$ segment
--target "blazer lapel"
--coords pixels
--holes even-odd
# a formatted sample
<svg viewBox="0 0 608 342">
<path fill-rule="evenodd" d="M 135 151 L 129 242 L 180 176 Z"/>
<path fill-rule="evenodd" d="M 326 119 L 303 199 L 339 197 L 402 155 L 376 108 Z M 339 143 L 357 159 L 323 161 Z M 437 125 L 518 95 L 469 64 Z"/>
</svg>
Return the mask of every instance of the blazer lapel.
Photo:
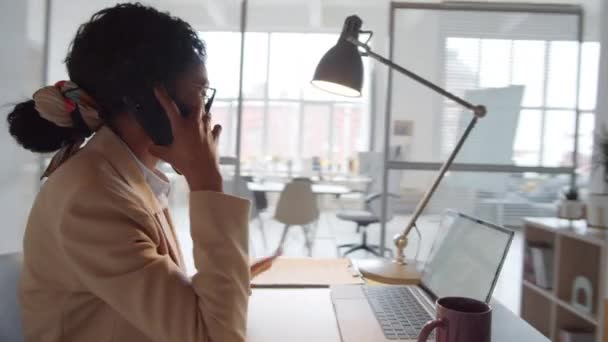
<svg viewBox="0 0 608 342">
<path fill-rule="evenodd" d="M 110 129 L 105 126 L 98 130 L 85 147 L 93 149 L 102 154 L 110 163 L 120 175 L 141 197 L 147 210 L 155 217 L 161 234 L 167 243 L 168 253 L 174 262 L 183 269 L 184 265 L 175 234 L 170 220 L 146 181 L 140 169 L 128 150 L 124 142 Z"/>
<path fill-rule="evenodd" d="M 160 211 L 162 212 L 155 213 L 154 216 L 157 222 L 161 228 L 161 233 L 167 243 L 168 247 L 168 252 L 172 260 L 182 269 L 184 264 L 183 262 L 176 238 L 174 234 L 170 223 L 165 211 Z"/>
<path fill-rule="evenodd" d="M 174 258 L 175 258 L 177 264 L 185 271 L 185 265 L 179 244 L 172 219 L 168 209 L 164 209 L 161 215 L 162 217 L 163 221 L 163 227 L 166 227 L 165 232 L 167 232 L 170 236 L 169 240 L 172 245 L 172 249 L 175 254 Z"/>
</svg>

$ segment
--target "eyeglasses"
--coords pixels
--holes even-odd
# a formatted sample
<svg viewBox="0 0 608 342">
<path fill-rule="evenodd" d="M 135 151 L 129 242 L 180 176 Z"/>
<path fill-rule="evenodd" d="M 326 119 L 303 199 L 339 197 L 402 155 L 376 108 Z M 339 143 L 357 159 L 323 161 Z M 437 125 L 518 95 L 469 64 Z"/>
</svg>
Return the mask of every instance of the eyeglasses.
<svg viewBox="0 0 608 342">
<path fill-rule="evenodd" d="M 204 89 L 205 93 L 203 97 L 204 106 L 205 110 L 205 114 L 211 113 L 210 112 L 210 110 L 212 106 L 216 92 L 216 90 L 217 89 L 208 87 Z M 181 171 L 180 173 L 174 166 L 173 169 L 177 174 L 181 175 Z"/>
<path fill-rule="evenodd" d="M 210 110 L 212 106 L 216 92 L 216 90 L 217 89 L 209 87 L 205 89 L 205 94 L 203 99 L 204 103 L 205 113 L 210 113 Z"/>
</svg>

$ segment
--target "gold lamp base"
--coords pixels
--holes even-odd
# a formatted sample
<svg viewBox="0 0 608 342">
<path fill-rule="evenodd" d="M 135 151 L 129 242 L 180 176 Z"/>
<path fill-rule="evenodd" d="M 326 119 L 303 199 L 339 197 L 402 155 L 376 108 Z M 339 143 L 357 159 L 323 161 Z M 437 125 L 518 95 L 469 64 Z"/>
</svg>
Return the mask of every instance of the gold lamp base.
<svg viewBox="0 0 608 342">
<path fill-rule="evenodd" d="M 376 259 L 352 260 L 364 277 L 370 280 L 382 283 L 390 284 L 411 285 L 416 285 L 420 283 L 420 274 L 414 264 L 400 264 L 384 258 L 380 258 Z"/>
</svg>

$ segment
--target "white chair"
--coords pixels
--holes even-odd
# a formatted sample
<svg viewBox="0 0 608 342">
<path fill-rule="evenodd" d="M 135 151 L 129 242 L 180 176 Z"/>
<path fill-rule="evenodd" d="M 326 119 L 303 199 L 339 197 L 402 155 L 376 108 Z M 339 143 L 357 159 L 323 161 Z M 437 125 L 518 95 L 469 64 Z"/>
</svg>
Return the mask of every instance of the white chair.
<svg viewBox="0 0 608 342">
<path fill-rule="evenodd" d="M 278 247 L 282 248 L 287 236 L 289 229 L 293 226 L 300 226 L 304 234 L 309 257 L 312 255 L 311 226 L 319 219 L 319 210 L 316 198 L 312 190 L 312 182 L 309 180 L 294 180 L 286 185 L 280 195 L 276 208 L 275 215 L 275 219 L 279 222 L 285 225 Z"/>
<path fill-rule="evenodd" d="M 229 194 L 250 200 L 252 204 L 250 212 L 250 221 L 257 220 L 262 240 L 264 251 L 262 252 L 266 252 L 267 248 L 267 241 L 265 231 L 263 218 L 261 217 L 260 212 L 256 203 L 256 199 L 252 191 L 248 188 L 247 179 L 242 177 L 240 178 L 236 178 L 236 183 L 234 179 L 224 181 L 224 191 Z M 252 248 L 252 253 L 255 254 L 255 249 Z M 250 247 L 254 247 L 252 243 Z"/>
<path fill-rule="evenodd" d="M 22 329 L 20 310 L 17 295 L 18 283 L 21 271 L 22 263 L 22 257 L 21 253 L 0 254 L 0 341 L 4 341 L 19 342 L 24 340 Z"/>
</svg>

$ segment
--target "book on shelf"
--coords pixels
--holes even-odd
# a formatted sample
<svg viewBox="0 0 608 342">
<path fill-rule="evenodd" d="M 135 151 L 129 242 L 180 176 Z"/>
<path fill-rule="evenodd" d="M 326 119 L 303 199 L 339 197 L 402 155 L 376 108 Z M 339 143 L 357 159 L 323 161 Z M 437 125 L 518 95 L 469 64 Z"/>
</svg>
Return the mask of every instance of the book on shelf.
<svg viewBox="0 0 608 342">
<path fill-rule="evenodd" d="M 530 248 L 526 247 L 524 252 L 524 256 L 523 275 L 524 279 L 528 281 L 528 282 L 535 283 L 535 278 L 534 269 L 532 261 L 532 253 Z"/>
<path fill-rule="evenodd" d="M 553 249 L 550 245 L 531 244 L 526 247 L 524 258 L 524 279 L 544 289 L 553 289 Z"/>
<path fill-rule="evenodd" d="M 562 329 L 559 334 L 559 342 L 595 342 L 595 334 L 591 332 L 579 331 L 573 331 Z"/>
</svg>

